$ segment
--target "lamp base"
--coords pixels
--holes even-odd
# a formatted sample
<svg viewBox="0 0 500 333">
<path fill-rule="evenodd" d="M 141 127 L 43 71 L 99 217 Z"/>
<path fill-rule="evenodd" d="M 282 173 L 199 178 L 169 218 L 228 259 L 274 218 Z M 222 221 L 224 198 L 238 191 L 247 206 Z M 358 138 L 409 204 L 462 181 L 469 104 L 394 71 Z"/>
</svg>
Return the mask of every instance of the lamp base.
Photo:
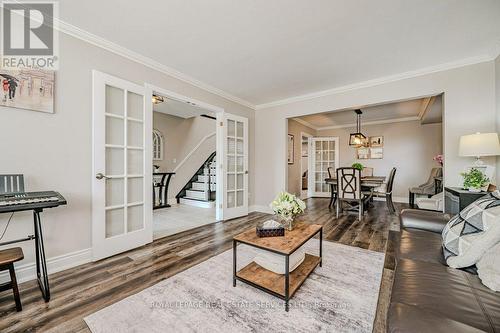
<svg viewBox="0 0 500 333">
<path fill-rule="evenodd" d="M 482 161 L 480 156 L 477 156 L 476 159 L 475 163 L 474 161 L 474 166 L 480 167 L 485 165 L 483 161 Z"/>
</svg>

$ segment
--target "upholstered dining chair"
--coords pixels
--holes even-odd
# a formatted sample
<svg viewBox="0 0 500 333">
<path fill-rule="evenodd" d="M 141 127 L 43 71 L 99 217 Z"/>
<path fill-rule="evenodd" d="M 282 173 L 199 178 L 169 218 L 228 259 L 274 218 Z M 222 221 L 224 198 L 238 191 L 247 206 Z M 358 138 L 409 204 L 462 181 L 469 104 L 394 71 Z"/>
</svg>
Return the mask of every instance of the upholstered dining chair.
<svg viewBox="0 0 500 333">
<path fill-rule="evenodd" d="M 387 182 L 382 184 L 382 185 L 374 189 L 373 196 L 380 197 L 385 197 L 387 206 L 390 213 L 392 214 L 395 212 L 395 208 L 392 199 L 392 195 L 394 180 L 396 172 L 396 168 L 392 168 L 389 174 L 389 176 Z"/>
<path fill-rule="evenodd" d="M 331 198 L 330 197 L 329 208 L 330 208 L 334 205 L 337 199 L 337 185 L 333 184 L 330 184 Z M 335 173 L 335 169 L 332 167 L 328 167 L 327 169 L 329 176 L 329 178 L 335 178 L 336 174 Z"/>
<path fill-rule="evenodd" d="M 409 188 L 409 203 L 411 208 L 414 208 L 415 200 L 415 194 L 426 195 L 430 198 L 436 192 L 434 179 L 437 177 L 442 177 L 442 167 L 436 167 L 431 169 L 431 172 L 428 179 L 425 183 L 420 185 L 416 187 Z"/>
<path fill-rule="evenodd" d="M 343 167 L 336 170 L 337 188 L 336 217 L 338 218 L 343 211 L 343 201 L 351 202 L 357 203 L 358 215 L 360 221 L 362 219 L 367 201 L 371 199 L 371 192 L 364 192 L 361 188 L 361 174 L 360 170 L 350 167 Z"/>
</svg>

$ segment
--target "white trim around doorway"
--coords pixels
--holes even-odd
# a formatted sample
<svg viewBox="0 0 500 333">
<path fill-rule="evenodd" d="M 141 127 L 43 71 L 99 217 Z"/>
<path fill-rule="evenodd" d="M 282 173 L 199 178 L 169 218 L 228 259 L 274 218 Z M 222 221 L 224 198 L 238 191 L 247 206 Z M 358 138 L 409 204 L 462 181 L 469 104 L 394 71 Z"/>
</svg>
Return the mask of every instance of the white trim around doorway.
<svg viewBox="0 0 500 333">
<path fill-rule="evenodd" d="M 304 132 L 301 131 L 300 134 L 300 172 L 299 183 L 300 195 L 300 199 L 305 199 L 309 198 L 309 190 L 307 190 L 307 194 L 305 198 L 302 197 L 302 190 L 303 192 L 302 185 L 302 172 L 303 168 L 302 147 L 303 144 L 302 139 L 304 137 L 310 138 L 314 137 L 314 135 Z M 308 171 L 309 173 L 309 166 L 310 162 L 309 153 L 309 139 L 308 142 L 308 155 L 307 159 Z M 308 178 L 308 189 L 309 187 L 309 176 Z"/>
<path fill-rule="evenodd" d="M 224 152 L 223 145 L 223 135 L 222 128 L 219 124 L 223 123 L 224 115 L 224 109 L 180 94 L 162 88 L 148 83 L 145 83 L 146 96 L 151 96 L 155 93 L 168 98 L 193 105 L 214 113 L 216 114 L 216 147 L 217 161 L 223 161 L 223 156 Z M 223 220 L 222 207 L 223 198 L 222 198 L 224 186 L 223 171 L 219 162 L 217 163 L 216 206 L 216 221 L 219 221 Z M 152 123 L 153 103 L 146 103 L 146 113 L 151 114 L 150 118 Z M 147 186 L 151 186 L 150 193 L 152 192 L 152 183 Z M 153 214 L 153 210 L 151 206 L 151 217 Z"/>
</svg>

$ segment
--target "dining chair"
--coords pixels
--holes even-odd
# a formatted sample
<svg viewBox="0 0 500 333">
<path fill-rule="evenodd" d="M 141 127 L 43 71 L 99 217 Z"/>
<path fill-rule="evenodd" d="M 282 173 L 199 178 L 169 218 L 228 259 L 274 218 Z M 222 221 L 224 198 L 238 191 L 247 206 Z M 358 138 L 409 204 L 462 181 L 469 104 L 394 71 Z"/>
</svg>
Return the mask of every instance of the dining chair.
<svg viewBox="0 0 500 333">
<path fill-rule="evenodd" d="M 364 177 L 373 177 L 373 173 L 374 169 L 370 167 L 364 167 L 361 171 L 361 175 L 362 179 Z"/>
<path fill-rule="evenodd" d="M 414 208 L 415 198 L 415 194 L 425 195 L 429 198 L 436 193 L 435 184 L 435 177 L 442 177 L 442 167 L 436 167 L 431 169 L 431 172 L 426 182 L 416 187 L 409 188 L 409 203 L 411 208 Z"/>
<path fill-rule="evenodd" d="M 359 220 L 362 219 L 367 201 L 371 198 L 371 192 L 362 191 L 361 184 L 361 170 L 350 167 L 343 167 L 336 170 L 337 188 L 336 217 L 338 218 L 343 210 L 343 203 L 344 201 L 357 203 L 357 207 Z"/>
<path fill-rule="evenodd" d="M 337 185 L 333 184 L 330 184 L 331 197 L 330 199 L 329 206 L 327 207 L 331 208 L 336 202 L 337 196 Z M 329 178 L 335 178 L 335 169 L 332 167 L 328 167 L 327 169 L 329 176 Z"/>
<path fill-rule="evenodd" d="M 392 168 L 389 175 L 388 180 L 386 183 L 384 183 L 380 186 L 374 189 L 373 195 L 377 197 L 385 197 L 387 206 L 390 213 L 393 214 L 395 211 L 395 207 L 393 203 L 392 196 L 392 195 L 394 180 L 396 172 L 396 168 Z"/>
</svg>

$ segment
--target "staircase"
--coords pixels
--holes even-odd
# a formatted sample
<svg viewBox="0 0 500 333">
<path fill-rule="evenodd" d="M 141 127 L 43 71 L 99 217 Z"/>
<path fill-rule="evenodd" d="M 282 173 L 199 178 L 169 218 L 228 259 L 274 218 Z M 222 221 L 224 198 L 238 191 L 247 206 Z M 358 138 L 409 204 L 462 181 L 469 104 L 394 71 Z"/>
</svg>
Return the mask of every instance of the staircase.
<svg viewBox="0 0 500 333">
<path fill-rule="evenodd" d="M 211 208 L 215 207 L 216 191 L 216 154 L 214 151 L 210 156 L 190 180 L 176 196 L 177 202 L 180 204 L 190 205 L 205 208 Z"/>
</svg>

